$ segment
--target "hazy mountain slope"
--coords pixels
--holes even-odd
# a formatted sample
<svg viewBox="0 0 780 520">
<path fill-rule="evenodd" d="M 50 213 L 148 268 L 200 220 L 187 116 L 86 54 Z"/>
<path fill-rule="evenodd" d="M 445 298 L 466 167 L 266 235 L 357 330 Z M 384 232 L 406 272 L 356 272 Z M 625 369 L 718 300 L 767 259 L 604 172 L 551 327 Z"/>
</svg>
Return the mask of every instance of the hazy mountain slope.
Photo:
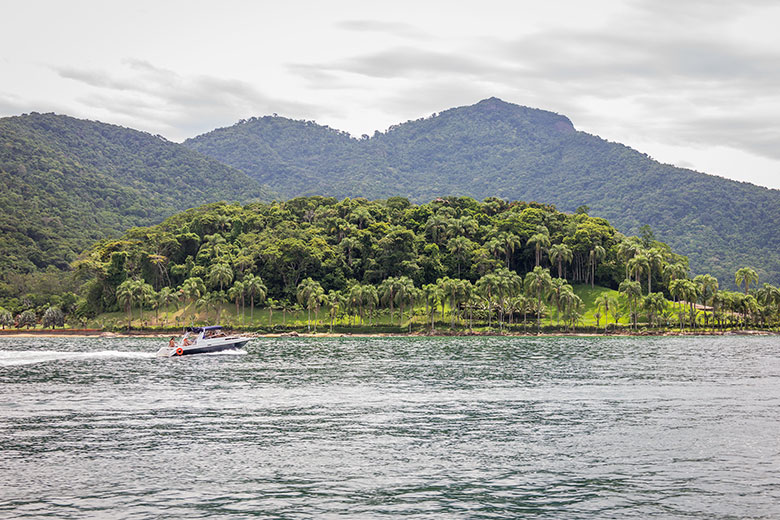
<svg viewBox="0 0 780 520">
<path fill-rule="evenodd" d="M 369 198 L 403 195 L 419 202 L 443 195 L 470 195 L 480 199 L 489 196 L 554 203 L 562 210 L 573 211 L 578 205 L 587 204 L 593 215 L 606 217 L 625 233 L 636 233 L 642 224 L 650 224 L 659 238 L 690 257 L 695 272 L 710 272 L 727 284 L 733 284 L 733 272 L 742 265 L 754 265 L 764 281 L 780 282 L 780 261 L 776 258 L 780 239 L 774 232 L 780 225 L 780 192 L 662 164 L 630 148 L 576 130 L 565 116 L 511 104 L 492 98 L 470 106 L 451 109 L 429 118 L 401 123 L 368 139 L 352 139 L 342 132 L 310 123 L 275 117 L 256 118 L 188 140 L 184 144 L 242 170 L 287 196 L 317 193 L 342 197 L 364 196 Z"/>
<path fill-rule="evenodd" d="M 0 119 L 0 246 L 0 274 L 8 270 L 27 271 L 51 265 L 62 268 L 94 240 L 121 233 L 133 226 L 153 224 L 176 212 L 208 202 L 223 200 L 247 201 L 259 198 L 270 198 L 269 191 L 245 174 L 182 146 L 136 130 L 58 115 L 33 113 L 28 115 Z"/>
</svg>

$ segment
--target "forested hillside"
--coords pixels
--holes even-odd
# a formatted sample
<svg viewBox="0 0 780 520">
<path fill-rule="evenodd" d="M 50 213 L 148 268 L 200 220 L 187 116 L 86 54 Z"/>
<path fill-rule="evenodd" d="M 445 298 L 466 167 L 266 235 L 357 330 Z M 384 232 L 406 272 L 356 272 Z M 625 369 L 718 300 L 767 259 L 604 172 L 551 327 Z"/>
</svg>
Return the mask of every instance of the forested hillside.
<svg viewBox="0 0 780 520">
<path fill-rule="evenodd" d="M 239 169 L 287 197 L 320 193 L 337 197 L 385 197 L 400 195 L 419 202 L 440 195 L 466 195 L 481 199 L 489 197 L 550 202 L 566 212 L 587 204 L 591 215 L 605 217 L 623 233 L 634 234 L 647 223 L 659 238 L 690 258 L 694 272 L 711 272 L 726 283 L 740 266 L 755 265 L 761 280 L 780 283 L 780 236 L 774 231 L 780 227 L 780 192 L 662 164 L 633 149 L 576 130 L 565 116 L 515 105 L 492 98 L 470 106 L 451 109 L 430 117 L 397 125 L 385 132 L 355 140 L 345 133 L 312 123 L 276 117 L 253 118 L 187 141 L 183 144 Z"/>
<path fill-rule="evenodd" d="M 160 137 L 122 127 L 57 115 L 32 113 L 28 115 L 0 119 L 0 280 L 10 272 L 29 272 L 49 266 L 66 269 L 79 252 L 98 239 L 118 235 L 134 226 L 155 224 L 176 212 L 211 201 L 226 200 L 246 201 L 270 198 L 269 191 L 243 173 Z"/>
<path fill-rule="evenodd" d="M 94 274 L 86 292 L 91 314 L 128 307 L 132 301 L 117 302 L 126 288 L 134 301 L 144 301 L 146 294 L 178 295 L 190 304 L 203 297 L 202 305 L 257 297 L 261 303 L 266 297 L 291 304 L 300 299 L 302 282 L 321 288 L 320 297 L 331 292 L 372 300 L 367 305 L 379 306 L 386 288 L 391 300 L 395 290 L 387 284 L 406 284 L 406 292 L 453 285 L 439 296 L 442 300 L 473 288 L 486 294 L 488 303 L 521 291 L 524 276 L 536 269 L 559 278 L 559 289 L 567 282 L 597 284 L 618 288 L 629 273 L 637 291 L 663 291 L 671 280 L 687 277 L 687 260 L 650 237 L 624 237 L 605 220 L 580 214 L 565 214 L 548 205 L 488 199 L 482 202 L 466 197 L 439 198 L 425 205 L 415 205 L 400 197 L 378 200 L 309 197 L 274 203 L 241 205 L 213 204 L 186 211 L 150 228 L 135 228 L 116 240 L 101 241 L 85 252 L 76 266 L 85 275 Z"/>
</svg>

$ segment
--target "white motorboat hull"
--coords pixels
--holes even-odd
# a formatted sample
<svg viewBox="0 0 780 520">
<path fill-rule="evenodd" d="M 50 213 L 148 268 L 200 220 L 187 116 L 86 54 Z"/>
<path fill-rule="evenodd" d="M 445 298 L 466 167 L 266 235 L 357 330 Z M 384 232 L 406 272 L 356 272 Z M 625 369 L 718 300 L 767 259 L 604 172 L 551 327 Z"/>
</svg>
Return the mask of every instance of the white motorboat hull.
<svg viewBox="0 0 780 520">
<path fill-rule="evenodd" d="M 244 347 L 250 340 L 250 338 L 240 337 L 225 337 L 223 338 L 217 338 L 200 340 L 190 345 L 185 346 L 163 347 L 158 350 L 157 356 L 162 357 L 169 357 L 185 355 L 208 353 L 238 349 Z"/>
</svg>

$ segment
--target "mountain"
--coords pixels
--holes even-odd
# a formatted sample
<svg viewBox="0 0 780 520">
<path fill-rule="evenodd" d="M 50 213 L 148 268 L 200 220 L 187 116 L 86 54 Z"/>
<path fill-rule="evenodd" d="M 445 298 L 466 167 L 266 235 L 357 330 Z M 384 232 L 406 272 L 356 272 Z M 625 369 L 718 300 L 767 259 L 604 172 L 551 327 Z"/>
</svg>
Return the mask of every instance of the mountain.
<svg viewBox="0 0 780 520">
<path fill-rule="evenodd" d="M 605 217 L 625 234 L 635 234 L 647 223 L 658 238 L 689 257 L 695 273 L 708 272 L 718 277 L 724 287 L 732 287 L 736 269 L 748 265 L 755 267 L 762 281 L 780 283 L 780 236 L 774 232 L 780 225 L 780 191 L 662 164 L 631 148 L 576 130 L 571 121 L 560 114 L 519 106 L 492 97 L 471 106 L 450 109 L 430 117 L 398 124 L 369 138 L 356 139 L 343 132 L 309 122 L 276 117 L 254 118 L 189 139 L 183 145 L 235 167 L 287 197 L 313 194 L 375 198 L 401 195 L 418 202 L 446 195 L 467 195 L 480 199 L 490 197 L 551 203 L 568 212 L 586 204 L 592 216 Z"/>
<path fill-rule="evenodd" d="M 122 127 L 53 114 L 31 114 L 0 119 L 0 233 L 0 275 L 9 271 L 26 272 L 49 266 L 64 268 L 84 249 L 96 240 L 120 234 L 131 227 L 154 224 L 179 211 L 213 201 L 230 200 L 246 201 L 271 198 L 269 190 L 242 172 L 161 137 Z"/>
</svg>

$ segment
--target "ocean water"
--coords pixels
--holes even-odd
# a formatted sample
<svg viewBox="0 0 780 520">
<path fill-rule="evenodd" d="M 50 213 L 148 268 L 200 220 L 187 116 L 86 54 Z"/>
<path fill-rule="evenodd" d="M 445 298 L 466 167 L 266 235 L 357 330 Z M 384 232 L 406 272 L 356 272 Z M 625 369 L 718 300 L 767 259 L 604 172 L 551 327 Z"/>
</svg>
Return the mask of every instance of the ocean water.
<svg viewBox="0 0 780 520">
<path fill-rule="evenodd" d="M 0 338 L 0 518 L 520 518 L 700 518 L 705 519 L 780 518 L 780 337 L 667 337 L 663 338 L 407 338 L 257 339 L 239 352 L 157 359 L 153 354 L 165 339 Z"/>
</svg>

